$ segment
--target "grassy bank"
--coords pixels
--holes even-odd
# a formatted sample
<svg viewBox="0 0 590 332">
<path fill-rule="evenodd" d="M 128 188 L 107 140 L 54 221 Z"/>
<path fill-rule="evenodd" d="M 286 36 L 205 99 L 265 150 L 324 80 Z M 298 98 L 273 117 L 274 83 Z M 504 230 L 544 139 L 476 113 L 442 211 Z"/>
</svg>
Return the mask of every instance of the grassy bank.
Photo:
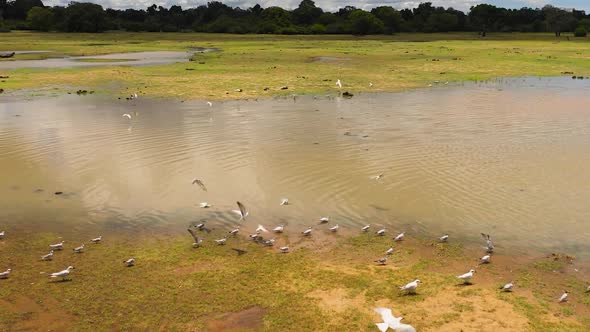
<svg viewBox="0 0 590 332">
<path fill-rule="evenodd" d="M 392 36 L 358 37 L 348 36 L 288 36 L 158 33 L 129 33 L 69 34 L 16 32 L 0 34 L 0 50 L 54 50 L 54 53 L 17 55 L 15 59 L 31 59 L 69 55 L 85 55 L 156 50 L 188 50 L 195 47 L 208 47 L 221 48 L 221 52 L 194 55 L 192 62 L 146 67 L 113 67 L 41 70 L 23 69 L 13 71 L 3 70 L 0 74 L 9 78 L 0 83 L 7 93 L 17 93 L 25 89 L 40 90 L 55 89 L 58 93 L 84 88 L 115 95 L 126 95 L 133 90 L 152 96 L 175 97 L 186 99 L 225 99 L 280 95 L 280 94 L 333 93 L 337 91 L 334 82 L 340 78 L 346 91 L 394 91 L 427 86 L 434 82 L 457 82 L 467 80 L 482 80 L 498 77 L 535 75 L 544 76 L 573 72 L 578 75 L 590 76 L 590 45 L 585 38 L 555 39 L 551 34 L 492 34 L 482 40 L 475 34 L 403 34 Z"/>
<path fill-rule="evenodd" d="M 81 239 L 69 239 L 63 252 L 57 252 L 53 261 L 43 262 L 38 259 L 57 238 L 55 234 L 9 234 L 0 243 L 0 261 L 3 269 L 9 266 L 13 269 L 12 277 L 0 281 L 0 329 L 4 331 L 41 330 L 96 331 L 117 330 L 214 331 L 376 331 L 374 324 L 379 318 L 371 309 L 378 306 L 390 307 L 420 331 L 585 331 L 590 328 L 590 298 L 572 263 L 562 257 L 527 259 L 496 255 L 490 265 L 476 266 L 480 251 L 465 248 L 456 243 L 439 244 L 410 238 L 397 246 L 387 266 L 376 266 L 374 262 L 391 243 L 391 238 L 365 234 L 349 238 L 340 237 L 328 246 L 315 238 L 303 240 L 297 235 L 279 237 L 281 243 L 290 243 L 295 250 L 288 254 L 279 254 L 277 249 L 262 247 L 240 238 L 231 238 L 226 246 L 217 246 L 210 240 L 222 234 L 211 234 L 202 248 L 192 249 L 188 234 L 131 241 L 121 236 L 106 237 L 102 244 L 89 244 L 86 253 L 76 254 L 70 250 L 81 243 Z M 76 266 L 69 282 L 51 282 L 46 274 L 63 269 L 69 265 Z M 417 295 L 403 295 L 397 287 L 417 278 L 423 280 Z M 462 286 L 454 276 L 474 267 L 478 270 L 472 286 Z M 497 288 L 512 279 L 516 284 L 514 293 L 501 293 Z M 570 302 L 558 305 L 557 300 L 563 289 L 570 289 Z M 130 257 L 138 259 L 135 267 L 125 268 L 122 261 Z M 247 249 L 247 254 L 239 256 L 230 248 Z"/>
</svg>

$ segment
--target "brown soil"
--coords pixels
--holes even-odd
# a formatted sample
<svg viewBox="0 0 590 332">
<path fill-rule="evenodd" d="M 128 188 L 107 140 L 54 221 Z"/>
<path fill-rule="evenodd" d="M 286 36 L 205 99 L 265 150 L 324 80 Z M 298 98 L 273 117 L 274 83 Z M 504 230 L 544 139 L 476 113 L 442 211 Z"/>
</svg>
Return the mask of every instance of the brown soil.
<svg viewBox="0 0 590 332">
<path fill-rule="evenodd" d="M 266 309 L 255 306 L 242 311 L 224 314 L 223 316 L 218 319 L 207 322 L 207 331 L 214 332 L 249 331 L 257 331 L 262 329 L 264 316 L 266 312 Z"/>
<path fill-rule="evenodd" d="M 45 299 L 42 303 L 38 303 L 26 297 L 22 296 L 12 300 L 0 300 L 0 310 L 7 311 L 27 318 L 21 320 L 10 326 L 4 326 L 0 323 L 0 329 L 6 328 L 10 331 L 67 331 L 74 319 L 71 315 L 59 309 L 59 305 L 54 299 Z"/>
</svg>

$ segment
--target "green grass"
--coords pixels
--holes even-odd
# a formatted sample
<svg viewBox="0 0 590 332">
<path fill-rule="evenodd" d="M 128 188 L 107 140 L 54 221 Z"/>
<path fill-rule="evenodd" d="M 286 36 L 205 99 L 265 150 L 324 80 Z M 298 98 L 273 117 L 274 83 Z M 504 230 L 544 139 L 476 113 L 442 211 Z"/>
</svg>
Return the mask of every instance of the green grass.
<svg viewBox="0 0 590 332">
<path fill-rule="evenodd" d="M 455 82 L 470 80 L 484 80 L 496 77 L 539 75 L 560 75 L 564 72 L 573 72 L 578 75 L 590 76 L 590 64 L 587 60 L 590 44 L 586 38 L 556 39 L 551 34 L 491 34 L 484 39 L 470 33 L 444 34 L 403 34 L 391 36 L 354 37 L 350 36 L 294 36 L 173 33 L 128 33 L 72 34 L 16 32 L 0 35 L 0 50 L 55 50 L 55 54 L 50 53 L 26 55 L 28 59 L 50 57 L 62 54 L 73 55 L 84 55 L 157 50 L 187 50 L 197 47 L 219 47 L 221 52 L 196 54 L 192 62 L 148 67 L 112 67 L 42 70 L 19 70 L 1 73 L 12 76 L 1 87 L 16 93 L 23 89 L 39 89 L 58 86 L 87 88 L 111 94 L 125 94 L 128 87 L 151 96 L 210 99 L 244 98 L 285 94 L 336 93 L 335 80 L 341 79 L 346 91 L 395 91 L 426 86 L 434 81 Z M 316 62 L 312 59 L 319 56 L 346 57 L 352 60 L 335 62 Z M 281 86 L 288 86 L 289 90 L 281 90 Z M 375 85 L 369 89 L 369 81 Z M 235 92 L 239 87 L 244 92 Z"/>
</svg>

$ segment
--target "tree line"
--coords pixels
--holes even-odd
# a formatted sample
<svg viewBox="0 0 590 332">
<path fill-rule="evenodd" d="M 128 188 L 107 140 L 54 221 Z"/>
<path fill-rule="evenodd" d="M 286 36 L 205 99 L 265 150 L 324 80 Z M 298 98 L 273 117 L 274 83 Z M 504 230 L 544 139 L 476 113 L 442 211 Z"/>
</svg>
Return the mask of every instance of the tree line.
<svg viewBox="0 0 590 332">
<path fill-rule="evenodd" d="M 50 7 L 44 5 L 41 0 L 0 0 L 0 27 L 5 30 L 14 29 L 72 32 L 98 32 L 113 30 L 161 32 L 186 32 L 190 31 L 218 33 L 301 34 L 390 34 L 400 32 L 430 32 L 476 31 L 484 36 L 489 32 L 551 32 L 558 36 L 563 32 L 572 32 L 583 37 L 590 28 L 590 16 L 581 10 L 559 8 L 549 5 L 539 8 L 508 9 L 486 4 L 481 4 L 471 7 L 468 14 L 452 8 L 436 7 L 429 2 L 420 3 L 416 8 L 398 10 L 389 6 L 379 6 L 368 12 L 349 5 L 332 13 L 317 7 L 313 0 L 302 0 L 297 8 L 289 10 L 274 6 L 265 8 L 258 5 L 245 9 L 227 6 L 221 2 L 213 1 L 195 8 L 185 8 L 174 4 L 169 8 L 153 5 L 145 9 L 105 9 L 99 4 L 72 1 L 67 7 L 58 6 Z"/>
</svg>

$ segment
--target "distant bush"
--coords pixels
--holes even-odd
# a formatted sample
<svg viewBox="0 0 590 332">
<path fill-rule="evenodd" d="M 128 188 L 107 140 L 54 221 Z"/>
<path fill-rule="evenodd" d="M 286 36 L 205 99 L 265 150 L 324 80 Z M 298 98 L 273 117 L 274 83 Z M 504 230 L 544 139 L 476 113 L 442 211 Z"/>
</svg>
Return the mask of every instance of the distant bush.
<svg viewBox="0 0 590 332">
<path fill-rule="evenodd" d="M 581 26 L 575 29 L 574 36 L 577 37 L 586 37 L 587 35 L 587 30 L 583 27 Z"/>
<path fill-rule="evenodd" d="M 317 23 L 319 24 L 315 24 L 310 27 L 310 32 L 313 34 L 325 34 L 326 32 L 326 27 L 322 24 L 321 24 Z"/>
</svg>

